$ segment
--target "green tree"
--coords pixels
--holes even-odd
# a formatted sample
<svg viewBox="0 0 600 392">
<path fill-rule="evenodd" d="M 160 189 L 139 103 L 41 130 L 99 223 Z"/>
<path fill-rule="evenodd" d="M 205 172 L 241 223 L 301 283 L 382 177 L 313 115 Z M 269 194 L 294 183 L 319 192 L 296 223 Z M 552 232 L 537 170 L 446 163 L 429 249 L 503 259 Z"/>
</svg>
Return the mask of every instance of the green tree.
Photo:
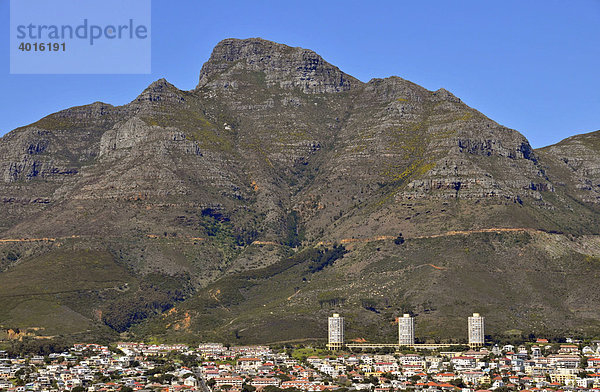
<svg viewBox="0 0 600 392">
<path fill-rule="evenodd" d="M 261 390 L 264 392 L 280 392 L 283 390 L 280 388 L 275 386 L 269 385 L 270 386 L 266 386 Z"/>
<path fill-rule="evenodd" d="M 394 242 L 396 245 L 400 245 L 404 243 L 405 241 L 405 240 L 402 233 L 399 233 L 398 237 L 394 240 Z"/>
<path fill-rule="evenodd" d="M 460 388 L 465 388 L 466 386 L 461 378 L 457 378 L 457 379 L 452 380 L 449 382 L 450 384 Z"/>
<path fill-rule="evenodd" d="M 255 392 L 257 388 L 249 384 L 244 383 L 242 388 L 242 392 Z"/>
</svg>

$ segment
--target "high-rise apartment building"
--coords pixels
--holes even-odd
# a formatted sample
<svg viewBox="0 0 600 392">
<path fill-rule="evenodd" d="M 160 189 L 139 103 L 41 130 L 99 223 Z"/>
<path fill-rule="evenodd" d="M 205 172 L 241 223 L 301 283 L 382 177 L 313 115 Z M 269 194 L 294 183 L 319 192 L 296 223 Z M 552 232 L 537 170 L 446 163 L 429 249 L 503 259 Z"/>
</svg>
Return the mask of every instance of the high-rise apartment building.
<svg viewBox="0 0 600 392">
<path fill-rule="evenodd" d="M 328 318 L 328 343 L 327 348 L 334 350 L 341 349 L 344 343 L 344 319 L 338 314 L 333 314 L 333 316 Z"/>
<path fill-rule="evenodd" d="M 482 347 L 484 344 L 485 333 L 484 328 L 484 318 L 478 313 L 473 313 L 473 316 L 468 318 L 468 331 L 469 345 L 472 347 Z"/>
<path fill-rule="evenodd" d="M 414 325 L 414 317 L 412 317 L 408 314 L 403 314 L 403 316 L 398 318 L 399 342 L 400 346 L 409 346 L 415 344 Z"/>
</svg>

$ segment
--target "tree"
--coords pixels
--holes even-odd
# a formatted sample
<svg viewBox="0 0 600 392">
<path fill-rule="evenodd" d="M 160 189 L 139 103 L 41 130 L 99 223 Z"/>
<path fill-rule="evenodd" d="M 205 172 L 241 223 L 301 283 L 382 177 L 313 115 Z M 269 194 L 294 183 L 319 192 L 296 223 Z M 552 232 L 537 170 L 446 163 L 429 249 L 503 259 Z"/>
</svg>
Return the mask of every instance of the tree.
<svg viewBox="0 0 600 392">
<path fill-rule="evenodd" d="M 457 378 L 450 381 L 449 383 L 457 387 L 461 388 L 465 388 L 466 386 L 461 378 Z"/>
<path fill-rule="evenodd" d="M 582 371 L 577 374 L 577 376 L 580 378 L 586 378 L 588 377 L 590 373 L 586 371 Z"/>
<path fill-rule="evenodd" d="M 290 381 L 291 379 L 288 375 L 284 374 L 278 374 L 274 376 L 277 378 L 278 378 L 283 381 Z"/>
<path fill-rule="evenodd" d="M 261 390 L 264 392 L 280 392 L 283 390 L 280 388 L 275 386 L 269 385 L 267 386 L 266 386 Z"/>
<path fill-rule="evenodd" d="M 403 237 L 402 233 L 399 233 L 398 237 L 394 240 L 394 242 L 396 245 L 400 245 L 404 243 L 405 241 L 404 237 Z"/>
<path fill-rule="evenodd" d="M 244 384 L 242 388 L 242 392 L 255 392 L 257 388 L 249 384 Z"/>
<path fill-rule="evenodd" d="M 392 373 L 388 372 L 387 372 L 383 374 L 383 377 L 388 378 L 386 379 L 391 380 L 395 379 L 395 377 Z"/>
</svg>

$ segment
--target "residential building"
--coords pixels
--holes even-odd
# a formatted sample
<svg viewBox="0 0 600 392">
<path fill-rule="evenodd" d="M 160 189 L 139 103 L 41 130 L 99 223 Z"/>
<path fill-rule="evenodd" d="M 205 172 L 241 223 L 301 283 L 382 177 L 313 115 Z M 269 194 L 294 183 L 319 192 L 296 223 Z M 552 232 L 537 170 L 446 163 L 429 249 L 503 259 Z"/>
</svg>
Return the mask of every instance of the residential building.
<svg viewBox="0 0 600 392">
<path fill-rule="evenodd" d="M 341 349 L 344 343 L 344 319 L 337 313 L 328 319 L 328 343 L 327 348 L 335 350 Z"/>
<path fill-rule="evenodd" d="M 478 313 L 473 313 L 473 316 L 468 318 L 468 331 L 469 345 L 472 347 L 480 347 L 484 345 L 485 332 L 484 331 L 484 318 Z"/>
<path fill-rule="evenodd" d="M 408 314 L 403 314 L 403 317 L 398 318 L 399 338 L 399 345 L 404 345 L 409 346 L 415 344 L 414 327 L 414 317 L 412 317 Z"/>
</svg>

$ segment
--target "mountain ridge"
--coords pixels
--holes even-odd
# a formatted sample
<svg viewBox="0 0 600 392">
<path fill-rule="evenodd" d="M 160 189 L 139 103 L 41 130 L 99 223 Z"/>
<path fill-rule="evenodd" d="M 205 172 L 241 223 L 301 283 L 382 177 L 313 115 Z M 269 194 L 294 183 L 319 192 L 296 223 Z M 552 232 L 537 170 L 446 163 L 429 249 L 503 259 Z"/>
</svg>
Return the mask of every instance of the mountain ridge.
<svg viewBox="0 0 600 392">
<path fill-rule="evenodd" d="M 520 133 L 497 124 L 444 89 L 430 91 L 398 76 L 360 82 L 310 51 L 258 39 L 220 41 L 201 70 L 198 87 L 184 92 L 162 78 L 152 83 L 127 105 L 113 106 L 99 102 L 54 113 L 30 125 L 16 129 L 0 139 L 0 194 L 4 203 L 0 239 L 50 238 L 54 241 L 0 241 L 0 282 L 21 266 L 53 268 L 49 260 L 72 260 L 75 271 L 89 264 L 89 253 L 108 269 L 125 268 L 127 289 L 106 290 L 107 283 L 87 286 L 81 294 L 56 294 L 53 290 L 35 299 L 55 308 L 86 330 L 92 325 L 102 334 L 118 332 L 169 339 L 199 337 L 265 342 L 263 332 L 278 327 L 278 338 L 314 336 L 323 326 L 326 313 L 334 310 L 346 313 L 356 333 L 390 335 L 376 325 L 405 310 L 422 316 L 421 332 L 426 339 L 449 338 L 458 328 L 441 328 L 476 306 L 498 314 L 489 318 L 493 330 L 503 334 L 514 322 L 522 332 L 560 330 L 568 327 L 593 334 L 600 322 L 594 295 L 583 288 L 569 289 L 576 281 L 592 285 L 599 280 L 599 167 L 595 132 L 535 151 Z M 10 299 L 3 305 L 0 326 L 41 327 L 61 331 L 61 322 L 24 317 L 29 299 Z M 191 322 L 176 329 L 181 312 L 187 312 Z M 452 293 L 466 291 L 473 302 L 461 301 Z M 280 325 L 302 320 L 307 330 Z M 554 285 L 555 292 L 537 282 L 538 275 Z M 215 327 L 220 335 L 208 333 Z"/>
</svg>

